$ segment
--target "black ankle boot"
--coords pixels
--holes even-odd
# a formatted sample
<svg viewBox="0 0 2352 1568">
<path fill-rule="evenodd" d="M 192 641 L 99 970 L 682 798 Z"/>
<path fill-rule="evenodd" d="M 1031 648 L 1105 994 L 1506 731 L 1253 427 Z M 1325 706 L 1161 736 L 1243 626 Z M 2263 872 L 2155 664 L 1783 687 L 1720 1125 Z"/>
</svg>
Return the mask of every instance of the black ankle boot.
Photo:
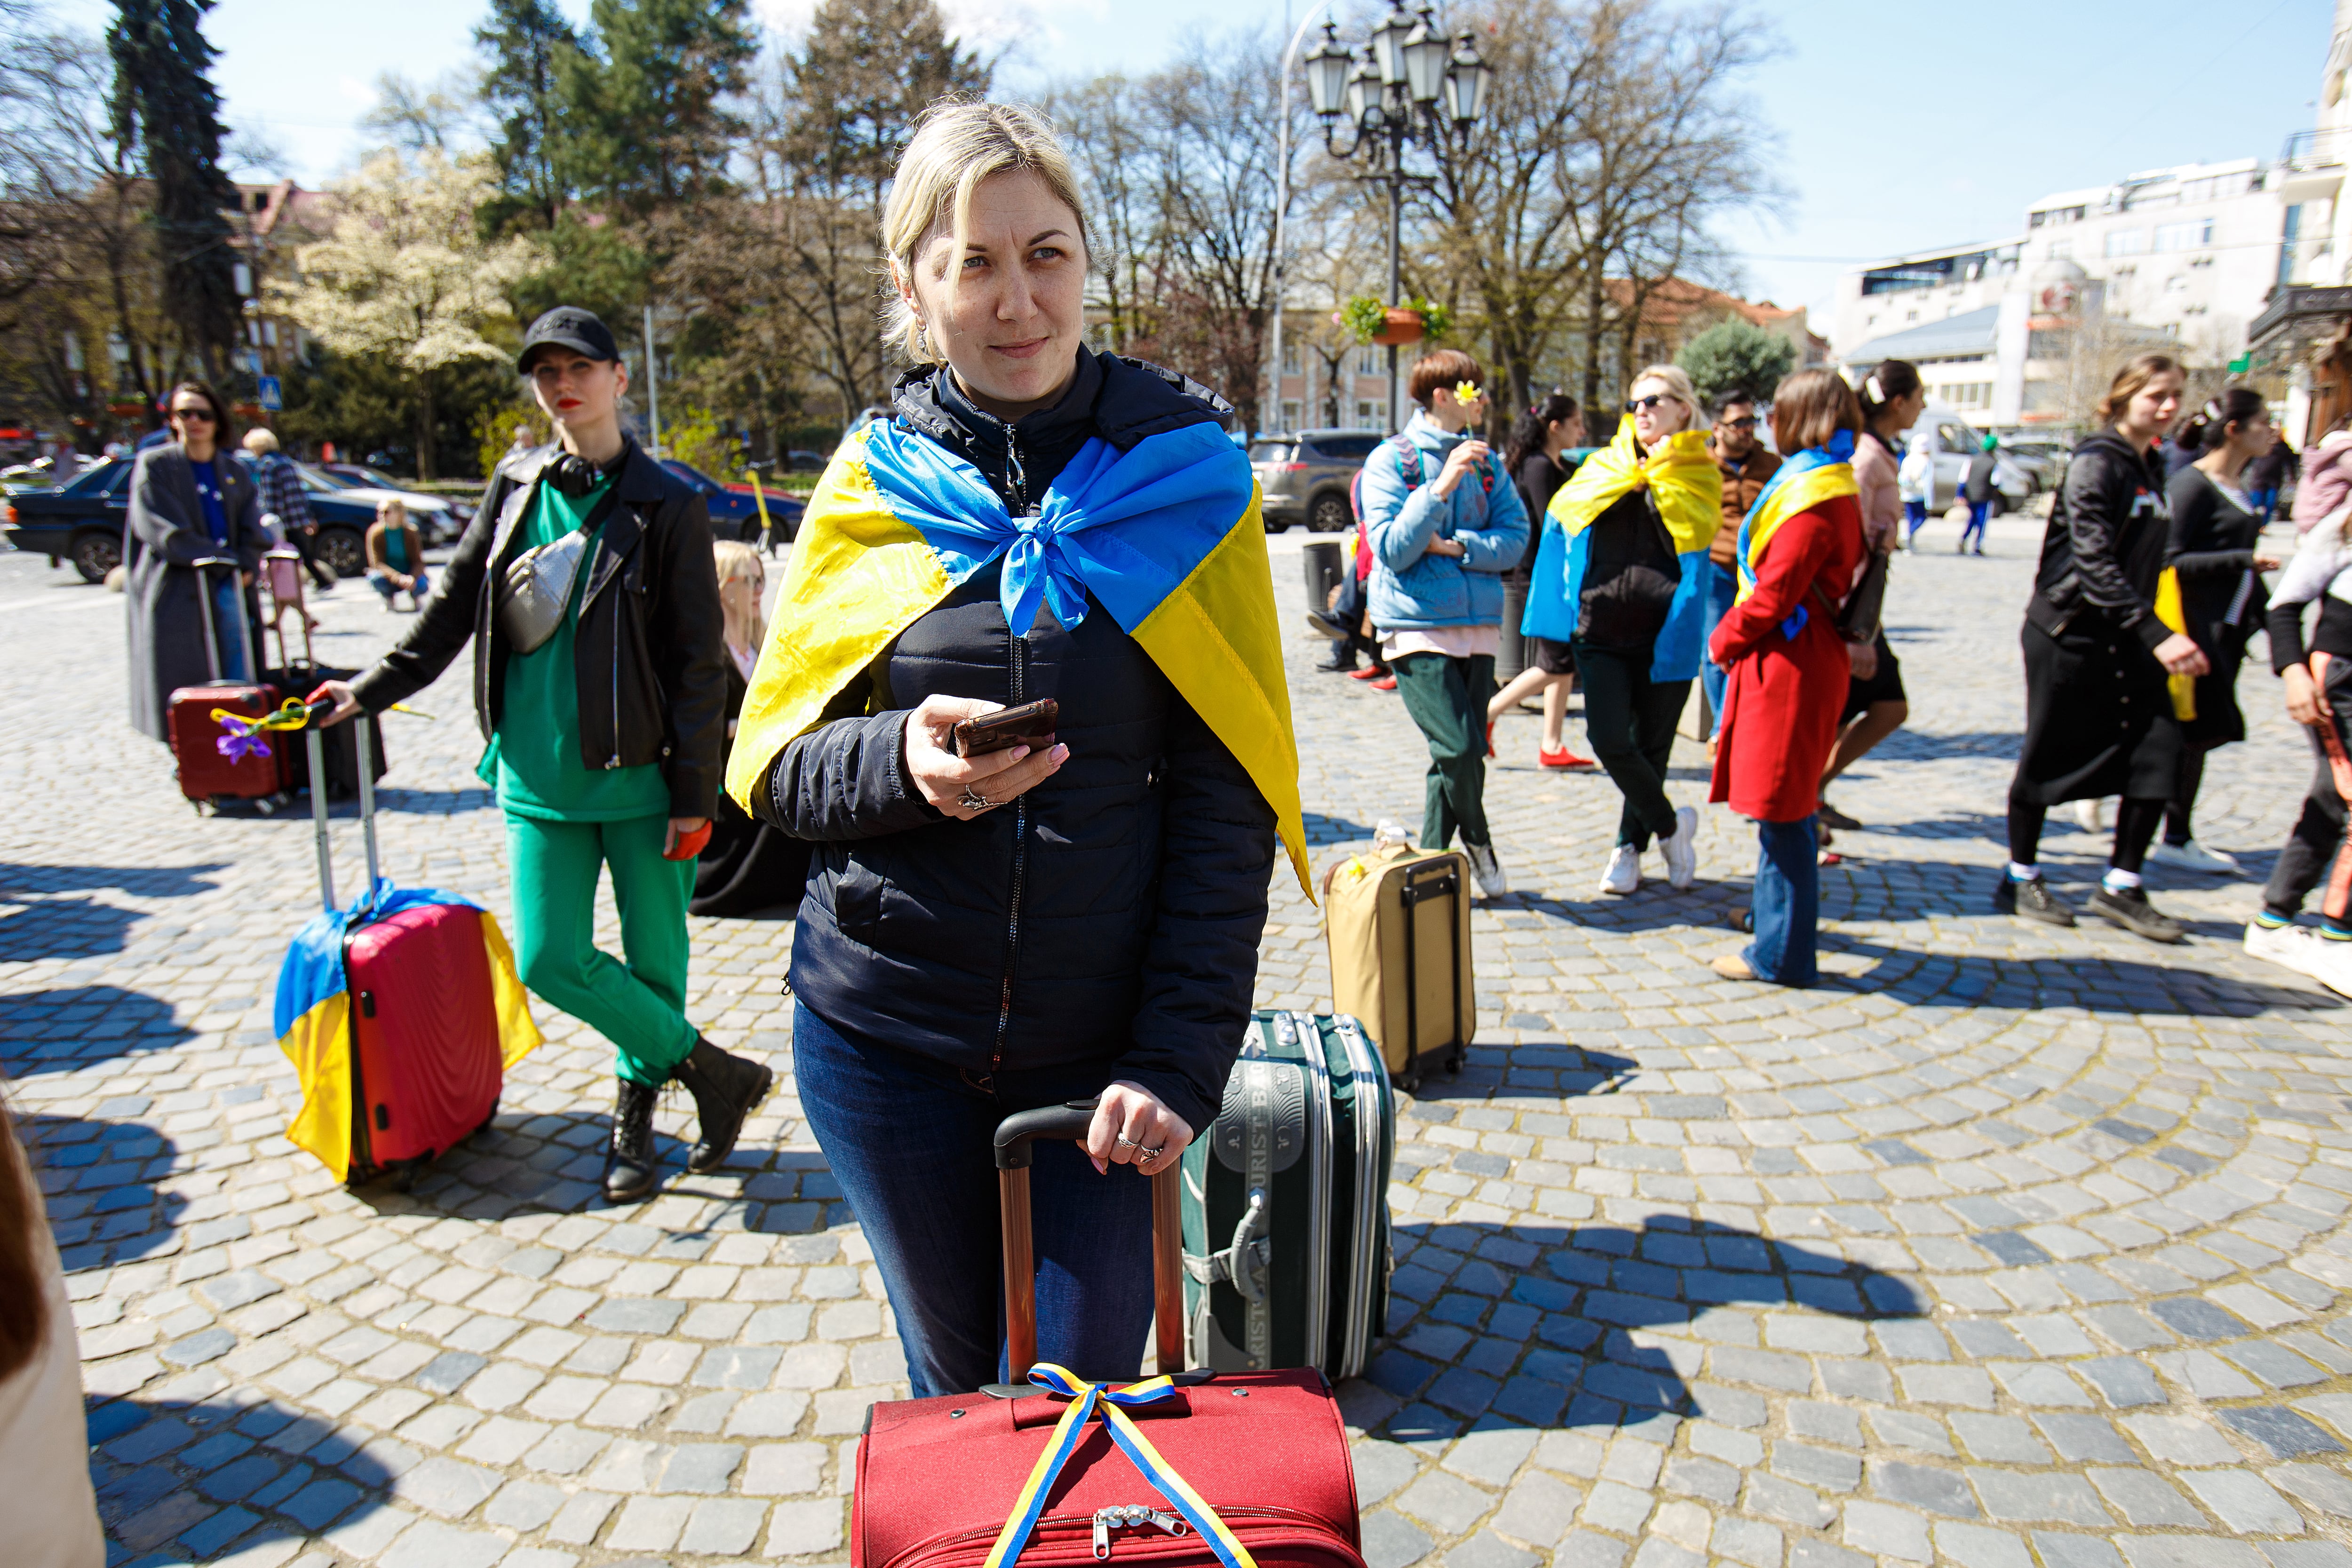
<svg viewBox="0 0 2352 1568">
<path fill-rule="evenodd" d="M 696 1102 L 699 1136 L 687 1164 L 695 1173 L 710 1172 L 724 1163 L 735 1145 L 743 1121 L 769 1095 L 776 1079 L 772 1069 L 750 1058 L 730 1055 L 698 1037 L 688 1057 L 673 1068 L 672 1077 L 688 1089 Z"/>
<path fill-rule="evenodd" d="M 657 1168 L 652 1119 L 659 1090 L 625 1079 L 617 1079 L 617 1094 L 610 1149 L 610 1163 L 604 1183 L 605 1196 L 612 1202 L 630 1202 L 648 1194 L 656 1184 Z"/>
</svg>

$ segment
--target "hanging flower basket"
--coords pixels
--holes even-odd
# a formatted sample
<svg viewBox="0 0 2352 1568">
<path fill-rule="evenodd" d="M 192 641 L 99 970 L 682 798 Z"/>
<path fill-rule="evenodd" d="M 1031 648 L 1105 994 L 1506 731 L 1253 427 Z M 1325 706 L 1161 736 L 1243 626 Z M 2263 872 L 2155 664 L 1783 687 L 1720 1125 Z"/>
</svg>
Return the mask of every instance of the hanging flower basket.
<svg viewBox="0 0 2352 1568">
<path fill-rule="evenodd" d="M 1360 344 L 1401 345 L 1444 336 L 1451 323 L 1451 313 L 1444 305 L 1425 300 L 1408 300 L 1397 306 L 1387 306 L 1369 296 L 1350 299 L 1333 317 L 1334 323 L 1349 331 Z"/>
</svg>

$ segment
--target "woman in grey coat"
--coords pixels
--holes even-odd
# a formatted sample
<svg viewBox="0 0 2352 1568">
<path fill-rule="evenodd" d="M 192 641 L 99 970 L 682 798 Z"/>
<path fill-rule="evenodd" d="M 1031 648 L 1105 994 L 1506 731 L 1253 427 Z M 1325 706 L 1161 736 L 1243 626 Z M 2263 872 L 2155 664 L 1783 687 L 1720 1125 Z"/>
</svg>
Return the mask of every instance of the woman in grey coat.
<svg viewBox="0 0 2352 1568">
<path fill-rule="evenodd" d="M 213 679 L 213 664 L 206 658 L 197 574 L 189 563 L 208 557 L 234 557 L 241 567 L 235 584 L 224 568 L 206 573 L 212 591 L 220 679 L 251 683 L 257 673 L 243 667 L 245 644 L 233 616 L 253 616 L 247 591 L 270 541 L 261 526 L 257 486 L 243 466 L 233 458 L 226 405 L 207 384 L 190 380 L 175 385 L 167 405 L 176 441 L 140 452 L 132 472 L 125 540 L 127 636 L 131 722 L 152 739 L 166 740 L 170 692 L 179 688 L 205 684 Z"/>
</svg>

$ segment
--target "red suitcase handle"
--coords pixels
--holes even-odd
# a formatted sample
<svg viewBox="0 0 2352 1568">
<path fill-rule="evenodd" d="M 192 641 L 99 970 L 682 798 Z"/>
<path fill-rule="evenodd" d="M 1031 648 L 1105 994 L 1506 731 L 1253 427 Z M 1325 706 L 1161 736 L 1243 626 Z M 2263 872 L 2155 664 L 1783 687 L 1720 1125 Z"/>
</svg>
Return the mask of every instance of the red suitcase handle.
<svg viewBox="0 0 2352 1568">
<path fill-rule="evenodd" d="M 1030 1187 L 1031 1143 L 1039 1139 L 1082 1142 L 1091 1125 L 1097 1101 L 1090 1099 L 1017 1113 L 1003 1121 L 994 1136 L 994 1159 L 999 1172 L 1009 1376 L 1019 1383 L 1035 1363 L 1037 1328 Z M 1170 1374 L 1184 1367 L 1180 1162 L 1150 1179 L 1153 1236 L 1155 1323 L 1159 1372 Z"/>
</svg>

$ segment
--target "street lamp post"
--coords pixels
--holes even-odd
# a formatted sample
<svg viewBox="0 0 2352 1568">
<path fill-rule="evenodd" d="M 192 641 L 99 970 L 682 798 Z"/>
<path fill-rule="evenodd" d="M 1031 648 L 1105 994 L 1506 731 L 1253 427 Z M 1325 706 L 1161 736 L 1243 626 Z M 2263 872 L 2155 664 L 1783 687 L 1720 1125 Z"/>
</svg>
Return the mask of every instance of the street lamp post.
<svg viewBox="0 0 2352 1568">
<path fill-rule="evenodd" d="M 1420 183 L 1403 170 L 1404 149 L 1417 142 L 1436 148 L 1450 131 L 1465 136 L 1481 117 L 1491 70 L 1480 58 L 1467 32 L 1459 35 L 1452 49 L 1426 4 L 1413 16 L 1399 2 L 1381 23 L 1361 52 L 1339 41 L 1335 24 L 1325 23 L 1325 36 L 1305 58 L 1311 106 L 1323 124 L 1328 154 L 1344 162 L 1368 152 L 1369 169 L 1360 177 L 1385 185 L 1388 205 L 1386 305 L 1396 306 L 1402 294 L 1401 258 L 1402 197 L 1407 184 Z M 1389 430 L 1393 432 L 1402 425 L 1398 350 L 1388 346 Z M 1339 121 L 1348 121 L 1348 142 L 1341 145 Z"/>
</svg>

